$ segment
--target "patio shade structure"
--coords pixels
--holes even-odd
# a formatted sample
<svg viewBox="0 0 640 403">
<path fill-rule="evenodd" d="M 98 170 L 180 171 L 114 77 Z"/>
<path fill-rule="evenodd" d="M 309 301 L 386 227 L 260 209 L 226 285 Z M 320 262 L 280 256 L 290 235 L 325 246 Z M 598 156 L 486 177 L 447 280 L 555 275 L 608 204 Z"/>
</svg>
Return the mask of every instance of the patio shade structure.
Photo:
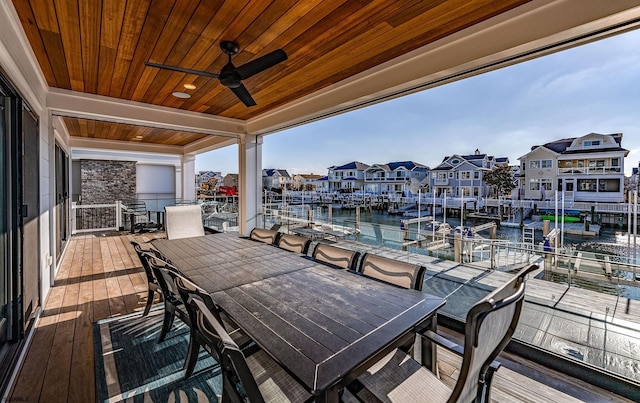
<svg viewBox="0 0 640 403">
<path fill-rule="evenodd" d="M 37 279 L 33 312 L 46 299 L 62 252 L 55 235 L 61 219 L 68 226 L 68 216 L 54 218 L 57 203 L 56 190 L 64 175 L 56 177 L 56 147 L 67 152 L 78 149 L 176 155 L 181 159 L 180 195 L 194 194 L 194 184 L 189 179 L 195 169 L 195 155 L 231 145 L 238 145 L 240 210 L 239 229 L 245 236 L 258 224 L 261 205 L 262 136 L 461 79 L 637 28 L 640 20 L 640 0 L 601 1 L 597 0 L 506 0 L 480 1 L 452 0 L 405 2 L 328 0 L 257 2 L 177 0 L 106 1 L 48 0 L 0 1 L 0 88 L 5 97 L 23 102 L 25 110 L 35 117 L 35 154 L 33 171 L 20 171 L 18 151 L 6 147 L 4 158 L 16 159 L 17 175 L 2 172 L 15 186 L 31 186 L 36 197 L 36 241 L 21 241 L 6 253 L 28 253 L 34 260 L 32 269 L 20 268 L 17 257 L 7 260 L 5 282 L 28 274 Z M 239 67 L 281 48 L 288 59 L 242 81 L 258 105 L 249 108 L 216 79 L 146 66 L 147 62 L 218 73 L 228 60 L 220 48 L 221 41 L 234 41 L 240 46 L 233 63 Z M 28 331 L 29 325 L 15 323 L 9 340 L 25 340 L 19 325 Z M 10 291 L 7 301 L 22 301 L 20 291 Z M 7 217 L 18 218 L 18 210 L 12 203 Z M 21 231 L 27 225 L 15 219 L 11 224 Z M 20 130 L 10 127 L 9 136 L 19 136 Z M 173 92 L 188 93 L 189 98 L 174 97 Z M 14 204 L 23 205 L 16 190 Z"/>
</svg>

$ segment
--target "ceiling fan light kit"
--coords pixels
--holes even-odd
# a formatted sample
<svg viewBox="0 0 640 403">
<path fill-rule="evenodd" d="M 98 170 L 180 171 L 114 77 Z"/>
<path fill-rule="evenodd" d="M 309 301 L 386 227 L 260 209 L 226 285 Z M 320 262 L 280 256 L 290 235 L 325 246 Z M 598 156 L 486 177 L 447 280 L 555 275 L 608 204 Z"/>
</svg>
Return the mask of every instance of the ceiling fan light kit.
<svg viewBox="0 0 640 403">
<path fill-rule="evenodd" d="M 226 65 L 222 67 L 220 73 L 213 73 L 174 66 L 146 62 L 145 65 L 184 73 L 219 79 L 220 83 L 228 88 L 248 107 L 257 105 L 256 103 L 242 82 L 242 81 L 271 67 L 286 60 L 288 56 L 284 50 L 280 49 L 276 50 L 238 67 L 232 63 L 232 57 L 239 52 L 239 46 L 236 42 L 228 41 L 222 41 L 220 45 L 222 52 L 228 55 L 228 61 Z M 174 92 L 173 95 L 180 98 L 190 98 L 189 94 L 182 92 Z M 190 89 L 185 83 L 185 89 Z"/>
</svg>

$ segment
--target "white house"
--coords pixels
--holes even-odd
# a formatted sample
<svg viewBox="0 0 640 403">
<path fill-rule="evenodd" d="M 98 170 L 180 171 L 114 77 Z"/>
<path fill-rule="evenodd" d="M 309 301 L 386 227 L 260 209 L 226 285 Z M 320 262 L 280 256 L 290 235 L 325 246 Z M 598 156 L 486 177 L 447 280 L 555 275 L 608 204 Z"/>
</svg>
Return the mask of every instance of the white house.
<svg viewBox="0 0 640 403">
<path fill-rule="evenodd" d="M 597 202 L 624 202 L 624 158 L 630 152 L 621 146 L 623 133 L 607 134 L 592 133 L 576 138 L 567 138 L 532 147 L 530 152 L 519 158 L 521 171 L 524 177 L 524 197 L 530 199 L 550 198 L 556 190 L 564 193 L 565 200 Z"/>
<path fill-rule="evenodd" d="M 262 180 L 263 178 L 263 188 L 269 190 L 274 188 L 281 189 L 292 189 L 294 184 L 293 178 L 289 174 L 286 170 L 282 169 L 263 169 Z"/>
<path fill-rule="evenodd" d="M 369 165 L 356 161 L 355 161 L 339 166 L 333 166 L 328 168 L 329 191 L 350 192 L 364 188 L 364 172 L 369 166 Z"/>
<path fill-rule="evenodd" d="M 411 161 L 404 161 L 402 162 L 390 162 L 386 164 L 375 164 L 364 170 L 365 191 L 374 194 L 402 194 L 411 190 L 412 183 L 419 183 L 427 177 L 430 171 L 428 166 Z"/>
<path fill-rule="evenodd" d="M 483 182 L 483 177 L 484 173 L 491 170 L 497 165 L 510 164 L 507 157 L 496 157 L 481 153 L 477 148 L 473 154 L 469 155 L 460 155 L 456 154 L 445 157 L 439 165 L 431 170 L 430 181 L 429 179 L 430 187 L 439 196 L 446 194 L 455 197 L 485 197 L 490 195 L 491 188 Z"/>
</svg>

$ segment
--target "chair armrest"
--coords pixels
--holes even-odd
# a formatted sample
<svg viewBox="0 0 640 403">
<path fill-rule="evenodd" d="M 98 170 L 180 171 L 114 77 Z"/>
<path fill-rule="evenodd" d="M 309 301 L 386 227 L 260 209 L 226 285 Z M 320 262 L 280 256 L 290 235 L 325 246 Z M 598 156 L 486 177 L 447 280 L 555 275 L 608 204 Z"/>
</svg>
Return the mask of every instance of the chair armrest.
<svg viewBox="0 0 640 403">
<path fill-rule="evenodd" d="M 463 347 L 440 335 L 436 333 L 431 330 L 427 330 L 426 332 L 419 334 L 421 337 L 426 338 L 435 343 L 461 356 L 465 355 Z M 490 363 L 489 370 L 494 371 L 498 369 L 501 364 L 495 360 Z"/>
<path fill-rule="evenodd" d="M 431 330 L 427 330 L 426 332 L 419 334 L 421 337 L 426 338 L 435 343 L 459 355 L 463 357 L 464 351 L 463 347 L 440 335 L 436 333 Z"/>
</svg>

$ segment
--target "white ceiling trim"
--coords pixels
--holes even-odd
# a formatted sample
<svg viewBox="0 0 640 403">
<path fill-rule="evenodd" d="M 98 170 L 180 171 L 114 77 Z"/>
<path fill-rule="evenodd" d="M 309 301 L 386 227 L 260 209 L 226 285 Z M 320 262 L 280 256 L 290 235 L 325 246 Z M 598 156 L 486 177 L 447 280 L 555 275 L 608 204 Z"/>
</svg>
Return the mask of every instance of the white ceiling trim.
<svg viewBox="0 0 640 403">
<path fill-rule="evenodd" d="M 151 153 L 162 154 L 183 155 L 184 153 L 184 147 L 180 146 L 175 146 L 155 144 L 131 141 L 111 140 L 97 139 L 82 137 L 77 137 L 71 136 L 69 139 L 69 146 L 73 149 L 79 148 L 99 150 L 108 150 L 116 152 L 141 153 Z"/>
<path fill-rule="evenodd" d="M 640 14 L 640 2 L 636 0 L 605 1 L 597 0 L 535 0 L 515 9 L 473 26 L 312 94 L 247 121 L 247 134 L 267 134 L 405 95 L 526 60 L 593 40 L 594 38 L 556 48 L 549 47 L 580 36 L 638 18 Z M 543 49 L 537 54 L 530 53 Z"/>
<path fill-rule="evenodd" d="M 47 106 L 53 115 L 120 123 L 182 131 L 237 138 L 245 134 L 245 121 L 171 108 L 158 106 L 142 103 L 55 88 L 49 88 L 47 99 Z"/>
<path fill-rule="evenodd" d="M 168 165 L 178 167 L 180 167 L 182 163 L 181 157 L 177 155 L 170 155 L 150 153 L 137 153 L 125 151 L 113 151 L 101 149 L 83 148 L 76 148 L 72 150 L 71 157 L 72 160 L 97 160 L 120 161 L 134 161 L 138 164 L 155 165 Z"/>
</svg>

